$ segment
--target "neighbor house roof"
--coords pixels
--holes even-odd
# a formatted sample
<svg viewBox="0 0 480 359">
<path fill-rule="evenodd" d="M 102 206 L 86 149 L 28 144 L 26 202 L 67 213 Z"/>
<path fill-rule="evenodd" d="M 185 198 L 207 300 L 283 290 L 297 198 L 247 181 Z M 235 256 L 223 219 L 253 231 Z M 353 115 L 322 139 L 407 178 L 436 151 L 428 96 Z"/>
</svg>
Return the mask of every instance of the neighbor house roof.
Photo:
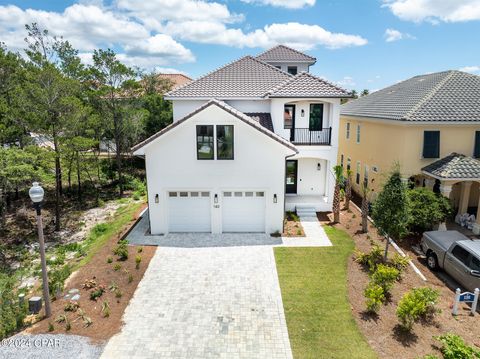
<svg viewBox="0 0 480 359">
<path fill-rule="evenodd" d="M 311 74 L 306 72 L 302 72 L 287 80 L 275 88 L 269 93 L 268 97 L 340 97 L 342 98 L 351 97 L 350 93 L 343 89 Z"/>
<path fill-rule="evenodd" d="M 258 120 L 253 118 L 225 103 L 216 99 L 212 99 L 201 106 L 181 119 L 175 122 L 143 141 L 131 148 L 132 152 L 137 151 L 151 142 L 189 119 L 210 106 L 216 106 L 236 117 L 266 135 L 290 149 L 298 153 L 297 148 L 291 143 L 282 137 L 276 134 L 269 129 L 263 126 L 259 116 Z"/>
<path fill-rule="evenodd" d="M 166 94 L 168 98 L 196 97 L 209 98 L 239 98 L 264 97 L 269 90 L 293 76 L 274 67 L 250 56 L 245 56 L 214 71 L 209 73 L 198 79 Z"/>
<path fill-rule="evenodd" d="M 423 172 L 438 179 L 452 180 L 459 179 L 480 179 L 480 161 L 462 154 L 453 153 L 448 156 L 432 163 L 422 168 Z"/>
<path fill-rule="evenodd" d="M 405 121 L 466 122 L 480 121 L 480 76 L 458 71 L 447 71 L 424 75 L 414 77 L 353 101 L 341 106 L 341 115 L 378 118 Z"/>
<path fill-rule="evenodd" d="M 256 57 L 259 60 L 266 62 L 286 63 L 291 62 L 302 62 L 312 64 L 316 63 L 316 58 L 305 54 L 292 48 L 288 47 L 284 45 L 278 45 L 262 53 Z"/>
<path fill-rule="evenodd" d="M 179 73 L 170 74 L 164 73 L 160 73 L 156 75 L 158 78 L 170 80 L 173 83 L 172 90 L 177 88 L 188 83 L 192 81 L 193 80 L 189 77 L 183 74 Z"/>
</svg>

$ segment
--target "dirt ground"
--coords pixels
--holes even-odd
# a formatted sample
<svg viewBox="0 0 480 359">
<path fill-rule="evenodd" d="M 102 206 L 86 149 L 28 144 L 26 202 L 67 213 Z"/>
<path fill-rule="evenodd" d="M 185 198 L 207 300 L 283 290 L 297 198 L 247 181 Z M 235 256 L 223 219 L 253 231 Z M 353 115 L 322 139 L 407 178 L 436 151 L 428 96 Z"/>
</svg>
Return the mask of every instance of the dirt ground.
<svg viewBox="0 0 480 359">
<path fill-rule="evenodd" d="M 135 291 L 147 268 L 156 248 L 146 246 L 140 247 L 128 246 L 129 256 L 126 261 L 118 261 L 112 250 L 117 246 L 118 241 L 136 221 L 132 220 L 130 224 L 126 226 L 122 234 L 113 237 L 94 255 L 91 261 L 72 275 L 67 282 L 65 293 L 72 289 L 78 289 L 81 297 L 78 302 L 80 307 L 93 322 L 90 326 L 86 327 L 77 312 L 65 312 L 64 307 L 70 301 L 65 299 L 55 300 L 52 304 L 52 318 L 40 321 L 25 331 L 29 333 L 48 333 L 50 323 L 54 324 L 54 331 L 49 333 L 73 334 L 90 337 L 95 340 L 104 341 L 120 331 L 124 311 Z M 94 279 L 98 285 L 103 285 L 106 291 L 96 302 L 90 299 L 90 290 L 83 288 L 83 284 L 89 279 Z M 71 329 L 67 332 L 65 323 L 56 323 L 56 319 L 61 314 L 66 314 L 71 324 Z M 102 315 L 102 304 L 106 301 L 110 304 L 110 314 L 107 318 Z M 122 296 L 118 299 L 115 293 L 109 289 L 112 283 L 116 284 Z M 141 262 L 137 270 L 135 260 L 137 255 L 141 256 Z M 122 268 L 116 271 L 113 267 L 118 263 Z M 108 256 L 113 258 L 112 264 L 107 262 Z M 129 283 L 130 273 L 133 280 Z M 141 211 L 136 214 L 137 219 Z M 142 248 L 141 253 L 137 251 Z"/>
<path fill-rule="evenodd" d="M 348 283 L 349 297 L 353 314 L 358 325 L 368 342 L 381 358 L 400 358 L 404 359 L 417 358 L 433 353 L 440 355 L 438 348 L 439 344 L 433 337 L 450 332 L 460 335 L 467 342 L 480 348 L 480 315 L 470 316 L 470 308 L 465 305 L 459 310 L 459 315 L 455 318 L 451 313 L 454 297 L 454 290 L 450 289 L 442 280 L 446 275 L 441 273 L 435 274 L 426 267 L 424 259 L 417 256 L 408 243 L 401 243 L 402 248 L 427 278 L 427 282 L 423 281 L 409 266 L 405 272 L 401 281 L 395 284 L 390 301 L 382 307 L 377 317 L 366 313 L 365 299 L 363 293 L 368 281 L 368 275 L 359 264 L 355 262 L 353 257 L 349 259 L 348 270 Z M 428 286 L 440 291 L 440 300 L 438 306 L 442 313 L 437 314 L 432 322 L 415 324 L 411 333 L 405 333 L 398 325 L 396 314 L 397 303 L 410 288 Z M 361 214 L 351 205 L 351 211 L 341 210 L 340 224 L 334 224 L 337 228 L 347 231 L 355 241 L 357 249 L 367 253 L 371 249 L 370 239 L 384 248 L 385 240 L 377 234 L 375 229 L 370 225 L 369 237 L 361 232 Z M 333 219 L 332 215 L 321 215 L 320 220 L 324 223 L 329 223 Z M 395 254 L 395 249 L 390 245 L 390 255 Z"/>
</svg>

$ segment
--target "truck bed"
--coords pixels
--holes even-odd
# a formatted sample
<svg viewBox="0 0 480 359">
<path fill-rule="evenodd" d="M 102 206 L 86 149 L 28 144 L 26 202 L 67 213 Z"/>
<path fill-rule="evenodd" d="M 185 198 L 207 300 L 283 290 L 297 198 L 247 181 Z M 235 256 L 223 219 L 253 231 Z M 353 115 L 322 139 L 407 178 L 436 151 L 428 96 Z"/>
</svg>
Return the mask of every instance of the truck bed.
<svg viewBox="0 0 480 359">
<path fill-rule="evenodd" d="M 424 232 L 423 237 L 431 243 L 433 243 L 445 252 L 447 251 L 454 242 L 465 240 L 469 240 L 469 238 L 459 232 L 454 230 L 448 231 L 434 231 Z"/>
</svg>

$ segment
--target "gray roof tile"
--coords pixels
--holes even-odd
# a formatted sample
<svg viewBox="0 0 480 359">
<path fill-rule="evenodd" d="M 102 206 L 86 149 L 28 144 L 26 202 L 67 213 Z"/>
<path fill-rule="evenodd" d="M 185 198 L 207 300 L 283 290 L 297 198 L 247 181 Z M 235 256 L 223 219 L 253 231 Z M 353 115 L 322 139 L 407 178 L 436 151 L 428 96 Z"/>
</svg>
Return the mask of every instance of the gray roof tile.
<svg viewBox="0 0 480 359">
<path fill-rule="evenodd" d="M 312 64 L 316 62 L 316 58 L 305 54 L 292 48 L 288 47 L 284 45 L 278 45 L 262 53 L 255 58 L 265 62 L 303 62 Z"/>
<path fill-rule="evenodd" d="M 379 118 L 406 121 L 467 121 L 480 121 L 480 76 L 454 70 L 417 76 L 353 101 L 349 102 L 341 107 L 341 115 Z"/>
<path fill-rule="evenodd" d="M 432 163 L 422 168 L 422 171 L 435 177 L 443 179 L 480 179 L 480 161 L 462 154 L 453 153 L 448 156 Z"/>
<path fill-rule="evenodd" d="M 270 92 L 269 97 L 329 97 L 344 98 L 351 97 L 351 94 L 345 90 L 325 80 L 306 72 L 302 72 L 291 78 L 287 79 L 286 81 L 275 88 Z"/>
<path fill-rule="evenodd" d="M 271 114 L 269 113 L 246 113 L 244 114 L 248 116 L 251 118 L 256 121 L 265 128 L 273 132 L 274 132 L 273 122 L 272 121 Z"/>
</svg>

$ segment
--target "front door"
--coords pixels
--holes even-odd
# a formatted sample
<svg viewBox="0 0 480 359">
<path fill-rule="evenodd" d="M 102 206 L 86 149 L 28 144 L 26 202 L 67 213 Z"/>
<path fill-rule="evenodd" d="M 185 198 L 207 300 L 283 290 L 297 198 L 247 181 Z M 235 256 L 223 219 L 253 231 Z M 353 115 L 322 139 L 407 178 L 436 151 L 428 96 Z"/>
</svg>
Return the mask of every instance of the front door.
<svg viewBox="0 0 480 359">
<path fill-rule="evenodd" d="M 298 161 L 296 160 L 287 160 L 286 163 L 286 193 L 295 194 L 297 193 L 297 183 L 298 165 Z"/>
</svg>

